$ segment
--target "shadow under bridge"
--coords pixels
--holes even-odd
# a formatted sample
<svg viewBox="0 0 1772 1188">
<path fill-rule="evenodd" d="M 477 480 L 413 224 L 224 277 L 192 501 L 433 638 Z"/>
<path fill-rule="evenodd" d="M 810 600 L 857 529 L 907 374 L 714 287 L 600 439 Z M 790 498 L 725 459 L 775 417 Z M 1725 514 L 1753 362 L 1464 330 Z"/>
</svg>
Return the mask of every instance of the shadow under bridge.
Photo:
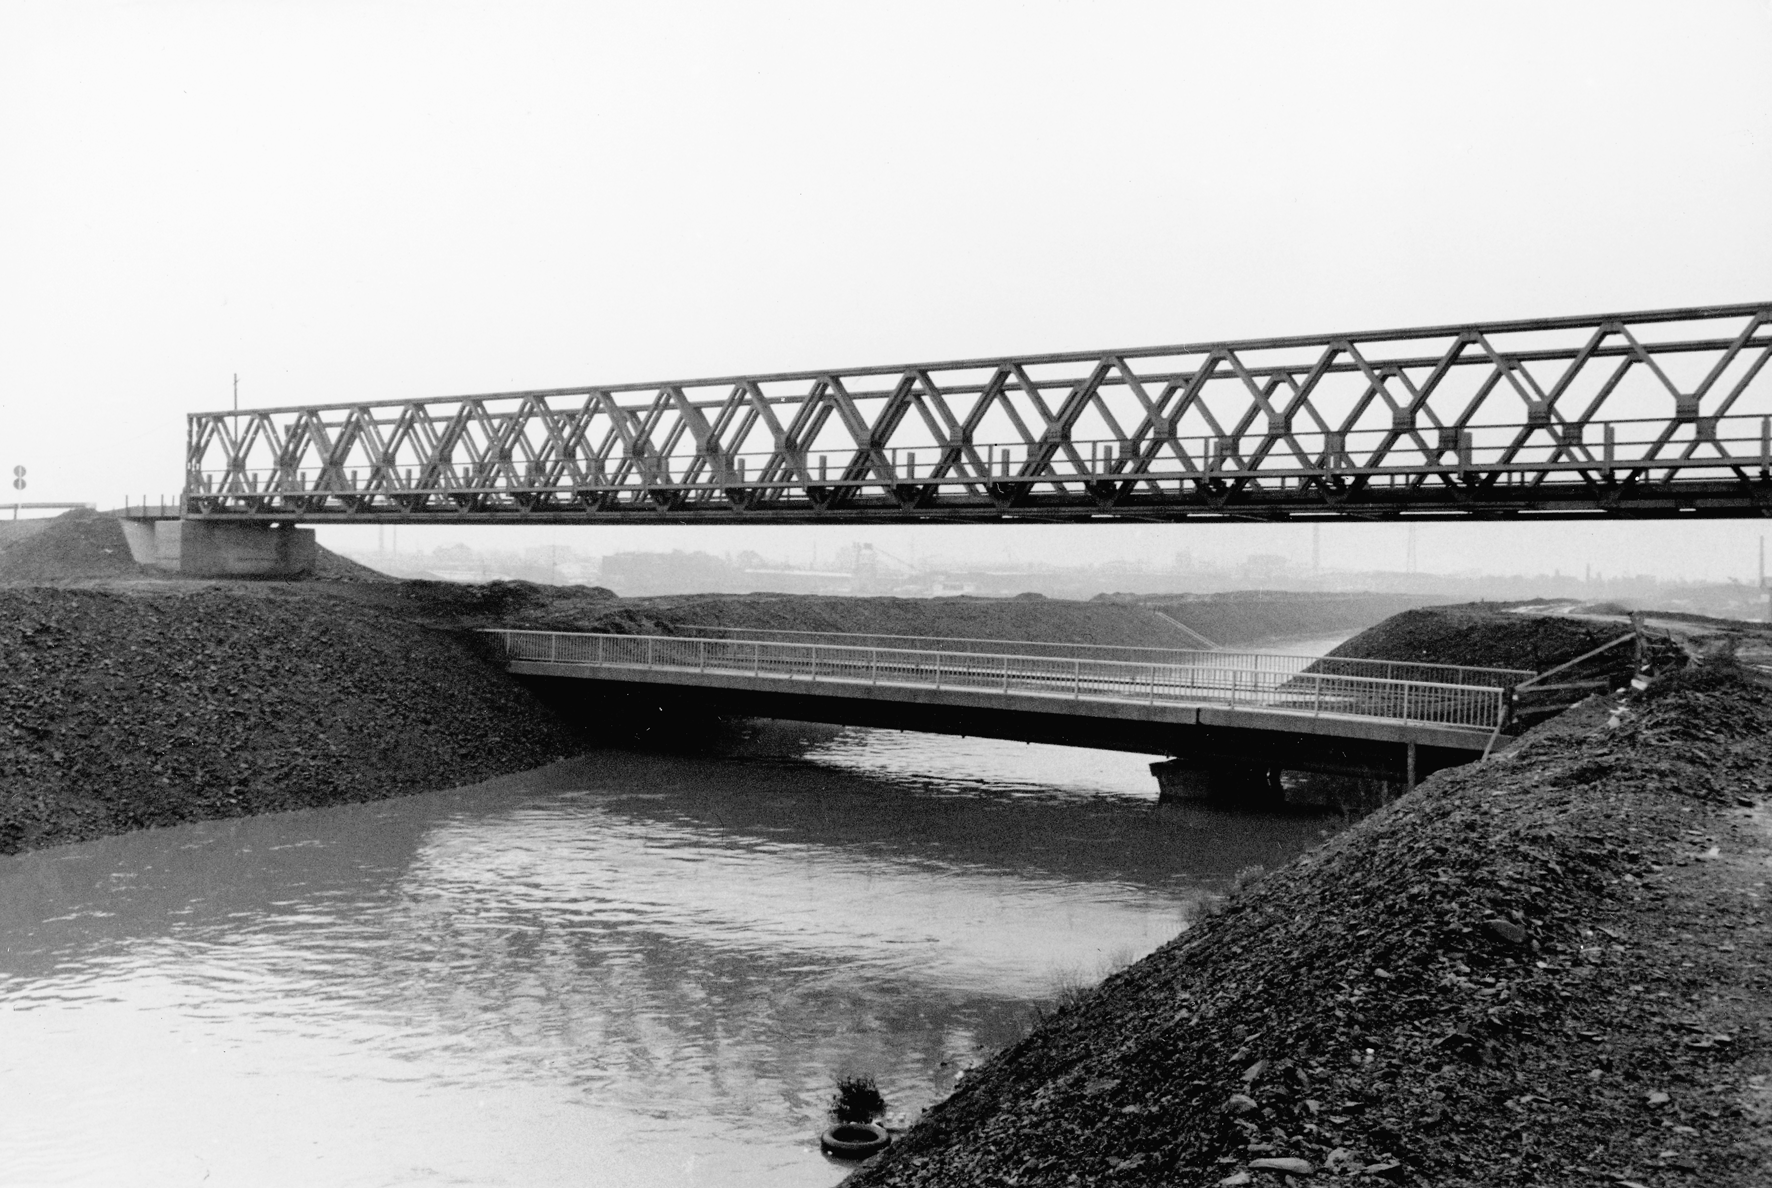
<svg viewBox="0 0 1772 1188">
<path fill-rule="evenodd" d="M 1512 687 L 1530 672 L 1340 658 L 953 639 L 918 639 L 797 632 L 747 633 L 708 628 L 671 636 L 490 629 L 508 669 L 556 703 L 594 713 L 611 704 L 690 721 L 698 714 L 820 722 L 1108 749 L 1172 757 L 1152 766 L 1167 799 L 1273 789 L 1282 770 L 1381 780 L 1406 787 L 1435 770 L 1471 761 L 1486 752 L 1506 724 Z"/>
</svg>

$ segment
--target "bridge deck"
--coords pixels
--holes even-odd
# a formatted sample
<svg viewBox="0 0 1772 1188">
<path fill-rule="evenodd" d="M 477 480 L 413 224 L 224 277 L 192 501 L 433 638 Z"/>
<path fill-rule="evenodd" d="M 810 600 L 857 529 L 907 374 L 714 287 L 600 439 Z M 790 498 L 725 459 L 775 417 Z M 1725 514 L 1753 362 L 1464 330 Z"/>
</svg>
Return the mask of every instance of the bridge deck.
<svg viewBox="0 0 1772 1188">
<path fill-rule="evenodd" d="M 775 693 L 788 689 L 802 695 L 1131 720 L 1155 725 L 1228 727 L 1481 751 L 1504 719 L 1507 691 L 1495 683 L 1408 680 L 1296 671 L 1297 658 L 1195 653 L 1199 663 L 1163 663 L 790 642 L 508 630 L 486 632 L 499 640 L 510 671 L 517 674 Z"/>
</svg>

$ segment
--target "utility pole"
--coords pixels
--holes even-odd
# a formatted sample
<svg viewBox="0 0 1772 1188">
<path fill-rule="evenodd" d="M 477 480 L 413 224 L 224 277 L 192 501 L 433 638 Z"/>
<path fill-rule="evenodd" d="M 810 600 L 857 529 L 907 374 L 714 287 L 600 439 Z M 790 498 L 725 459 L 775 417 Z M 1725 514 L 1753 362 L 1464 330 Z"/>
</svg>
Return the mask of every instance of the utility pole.
<svg viewBox="0 0 1772 1188">
<path fill-rule="evenodd" d="M 234 372 L 232 389 L 233 393 L 232 403 L 233 411 L 238 413 L 238 374 Z"/>
<path fill-rule="evenodd" d="M 1767 602 L 1763 613 L 1764 621 L 1772 622 L 1772 590 L 1767 589 L 1766 570 L 1766 544 L 1765 537 L 1762 533 L 1759 539 L 1759 570 L 1758 583 L 1762 596 Z"/>
</svg>

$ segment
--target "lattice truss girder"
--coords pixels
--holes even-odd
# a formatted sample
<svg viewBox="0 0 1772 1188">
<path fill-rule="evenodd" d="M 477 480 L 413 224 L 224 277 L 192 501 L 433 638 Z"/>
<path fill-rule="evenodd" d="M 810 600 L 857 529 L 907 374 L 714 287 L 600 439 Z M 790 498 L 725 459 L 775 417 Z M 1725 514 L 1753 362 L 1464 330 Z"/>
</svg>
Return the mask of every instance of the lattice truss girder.
<svg viewBox="0 0 1772 1188">
<path fill-rule="evenodd" d="M 1703 501 L 1755 515 L 1772 494 L 1772 303 L 1588 317 L 428 399 L 190 415 L 185 513 L 270 518 L 701 519 L 1255 515 L 1641 511 Z"/>
</svg>

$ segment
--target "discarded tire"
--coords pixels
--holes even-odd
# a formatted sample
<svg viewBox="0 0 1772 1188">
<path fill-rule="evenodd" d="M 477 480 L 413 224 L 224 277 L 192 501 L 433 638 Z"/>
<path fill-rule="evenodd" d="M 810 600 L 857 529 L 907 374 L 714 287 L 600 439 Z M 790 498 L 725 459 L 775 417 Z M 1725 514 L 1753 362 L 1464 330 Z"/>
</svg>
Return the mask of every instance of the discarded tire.
<svg viewBox="0 0 1772 1188">
<path fill-rule="evenodd" d="M 885 1149 L 890 1143 L 889 1135 L 885 1129 L 872 1123 L 840 1123 L 823 1133 L 820 1142 L 822 1151 L 835 1158 L 850 1160 L 862 1160 Z"/>
</svg>

